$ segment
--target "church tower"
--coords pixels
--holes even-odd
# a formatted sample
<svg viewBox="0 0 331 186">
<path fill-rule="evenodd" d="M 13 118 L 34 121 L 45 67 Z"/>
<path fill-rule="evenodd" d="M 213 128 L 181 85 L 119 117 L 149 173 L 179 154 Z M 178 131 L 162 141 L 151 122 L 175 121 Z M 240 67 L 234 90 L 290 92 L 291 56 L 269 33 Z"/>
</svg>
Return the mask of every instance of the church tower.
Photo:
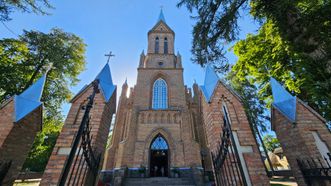
<svg viewBox="0 0 331 186">
<path fill-rule="evenodd" d="M 125 177 L 134 177 L 138 170 L 144 170 L 144 177 L 152 177 L 156 176 L 173 177 L 175 173 L 180 172 L 182 176 L 186 174 L 190 176 L 193 174 L 199 174 L 202 165 L 201 156 L 201 146 L 199 142 L 199 135 L 197 131 L 196 121 L 197 117 L 193 114 L 194 104 L 190 88 L 188 89 L 184 86 L 182 62 L 180 54 L 174 55 L 174 49 L 175 33 L 166 22 L 162 10 L 161 11 L 158 20 L 154 27 L 148 33 L 148 42 L 147 53 L 142 52 L 138 68 L 138 75 L 136 84 L 133 88 L 129 89 L 125 81 L 119 103 L 115 121 L 112 139 L 108 153 L 106 170 L 126 170 Z M 200 177 L 195 175 L 195 180 Z M 123 178 L 125 173 L 121 173 Z M 129 90 L 129 96 L 126 95 Z"/>
</svg>

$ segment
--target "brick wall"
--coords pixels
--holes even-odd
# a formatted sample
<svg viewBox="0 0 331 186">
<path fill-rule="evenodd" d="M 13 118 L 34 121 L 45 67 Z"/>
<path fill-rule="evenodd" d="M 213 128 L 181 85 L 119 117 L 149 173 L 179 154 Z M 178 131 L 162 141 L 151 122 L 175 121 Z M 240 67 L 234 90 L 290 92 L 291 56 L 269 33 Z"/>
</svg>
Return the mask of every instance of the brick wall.
<svg viewBox="0 0 331 186">
<path fill-rule="evenodd" d="M 64 125 L 54 148 L 51 156 L 46 167 L 44 174 L 42 178 L 41 185 L 57 185 L 63 170 L 65 162 L 67 159 L 69 153 L 59 153 L 60 150 L 65 150 L 69 152 L 75 136 L 81 123 L 84 112 L 81 106 L 86 105 L 88 96 L 92 94 L 93 88 L 92 86 L 89 86 L 72 101 L 72 104 Z M 90 123 L 91 131 L 91 135 L 93 135 L 92 143 L 92 147 L 95 147 L 98 153 L 104 154 L 105 146 L 106 146 L 109 129 L 111 122 L 112 116 L 115 111 L 116 97 L 116 93 L 113 94 L 109 102 L 105 102 L 104 98 L 101 92 L 95 95 L 95 97 L 93 106 L 90 112 L 90 116 L 91 118 Z M 102 160 L 99 165 L 102 166 Z"/>
<path fill-rule="evenodd" d="M 196 83 L 193 85 L 193 89 L 194 95 L 192 99 L 192 103 L 190 105 L 190 109 L 192 113 L 192 117 L 194 117 L 194 121 L 193 123 L 195 128 L 194 132 L 197 138 L 197 140 L 200 146 L 201 152 L 201 157 L 203 164 L 204 171 L 208 171 L 210 173 L 212 170 L 212 161 L 210 155 L 209 157 L 210 151 L 208 145 L 207 139 L 206 130 L 204 123 L 202 111 L 202 105 L 201 99 L 203 99 L 202 95 L 200 92 L 198 85 Z"/>
<path fill-rule="evenodd" d="M 20 172 L 34 141 L 37 132 L 41 130 L 42 120 L 42 106 L 37 108 L 29 114 L 22 119 L 16 123 L 13 122 L 14 114 L 14 100 L 12 99 L 6 103 L 0 106 L 0 160 L 5 161 L 13 160 L 11 166 L 3 182 L 3 185 L 11 185 L 17 177 L 19 172 Z"/>
<path fill-rule="evenodd" d="M 115 167 L 115 161 L 117 158 L 119 142 L 126 138 L 127 134 L 125 132 L 129 129 L 125 129 L 126 125 L 125 124 L 127 121 L 125 119 L 127 115 L 126 108 L 126 107 L 128 103 L 128 99 L 126 95 L 128 88 L 128 86 L 125 82 L 122 87 L 122 91 L 119 102 L 116 115 L 115 124 L 113 129 L 112 138 L 109 149 L 107 149 L 107 154 L 105 158 L 107 158 L 106 163 L 106 167 L 104 169 L 109 170 Z"/>
<path fill-rule="evenodd" d="M 222 131 L 223 124 L 223 118 L 222 105 L 226 105 L 228 111 L 229 117 L 231 123 L 232 131 L 237 134 L 240 146 L 246 146 L 252 149 L 253 152 L 243 153 L 243 158 L 248 170 L 248 174 L 252 185 L 269 185 L 269 180 L 266 174 L 259 152 L 258 147 L 255 140 L 242 104 L 239 97 L 237 96 L 231 91 L 221 83 L 220 81 L 215 89 L 210 103 L 206 102 L 205 98 L 202 96 L 202 111 L 207 141 L 208 146 L 211 152 L 216 152 L 220 142 L 220 135 Z"/>
<path fill-rule="evenodd" d="M 192 115 L 192 110 L 189 109 L 186 95 L 187 89 L 185 89 L 183 77 L 183 69 L 172 66 L 172 68 L 138 68 L 138 72 L 137 83 L 131 93 L 129 99 L 122 95 L 119 105 L 119 109 L 116 118 L 112 142 L 108 155 L 108 162 L 106 167 L 109 171 L 114 168 L 133 167 L 139 167 L 142 165 L 149 168 L 149 147 L 153 138 L 159 133 L 163 135 L 169 143 L 175 144 L 170 147 L 170 163 L 169 167 L 201 167 L 200 146 L 194 135 L 194 127 Z M 151 109 L 152 99 L 152 91 L 153 83 L 158 78 L 162 78 L 167 82 L 168 90 L 168 104 L 169 108 L 164 110 L 155 110 Z M 169 55 L 160 55 L 160 56 L 148 54 L 146 58 L 149 58 L 149 63 L 156 63 L 161 59 L 168 63 L 174 61 L 168 59 Z"/>
<path fill-rule="evenodd" d="M 149 31 L 148 36 L 148 46 L 147 53 L 155 53 L 155 40 L 157 36 L 159 39 L 159 53 L 162 54 L 164 53 L 164 38 L 167 37 L 168 43 L 168 54 L 173 54 L 174 52 L 174 45 L 175 35 L 171 29 L 167 25 L 162 22 L 159 22 Z"/>
<path fill-rule="evenodd" d="M 298 166 L 297 162 L 297 158 L 301 158 L 314 157 L 320 158 L 322 157 L 316 145 L 312 132 L 317 132 L 322 141 L 325 142 L 330 151 L 331 143 L 331 134 L 328 130 L 325 123 L 324 119 L 320 116 L 308 106 L 303 103 L 302 101 L 298 100 L 297 103 L 297 107 L 296 111 L 297 117 L 295 124 L 291 123 L 283 114 L 273 107 L 272 110 L 272 122 L 273 130 L 275 131 L 283 149 L 284 153 L 288 160 L 293 173 L 299 185 L 307 185 L 304 181 L 303 176 Z"/>
</svg>

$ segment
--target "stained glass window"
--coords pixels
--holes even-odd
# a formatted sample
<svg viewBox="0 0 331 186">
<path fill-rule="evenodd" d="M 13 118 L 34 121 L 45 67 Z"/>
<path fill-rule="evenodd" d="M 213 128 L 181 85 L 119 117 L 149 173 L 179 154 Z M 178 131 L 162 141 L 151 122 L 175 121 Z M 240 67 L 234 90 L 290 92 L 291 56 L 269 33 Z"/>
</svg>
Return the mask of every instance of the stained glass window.
<svg viewBox="0 0 331 186">
<path fill-rule="evenodd" d="M 161 78 L 159 78 L 154 82 L 153 89 L 152 107 L 154 109 L 165 109 L 168 107 L 167 92 L 167 86 L 166 81 Z"/>
<path fill-rule="evenodd" d="M 164 138 L 160 135 L 158 135 L 154 140 L 152 143 L 151 148 L 153 150 L 166 150 L 168 149 L 168 145 Z"/>
<path fill-rule="evenodd" d="M 156 37 L 155 42 L 155 53 L 159 53 L 159 39 L 160 38 Z"/>
</svg>

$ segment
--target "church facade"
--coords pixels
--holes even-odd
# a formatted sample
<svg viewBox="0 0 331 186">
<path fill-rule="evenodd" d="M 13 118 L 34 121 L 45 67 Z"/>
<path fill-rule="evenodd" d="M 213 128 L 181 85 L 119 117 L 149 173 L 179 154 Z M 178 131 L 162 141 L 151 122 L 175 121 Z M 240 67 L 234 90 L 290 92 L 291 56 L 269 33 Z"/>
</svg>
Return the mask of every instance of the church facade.
<svg viewBox="0 0 331 186">
<path fill-rule="evenodd" d="M 151 176 L 169 176 L 174 168 L 178 168 L 182 171 L 190 169 L 202 169 L 202 162 L 200 157 L 201 149 L 205 148 L 200 141 L 204 140 L 202 134 L 199 133 L 201 129 L 197 126 L 199 118 L 198 107 L 192 96 L 191 90 L 184 86 L 182 61 L 179 53 L 175 54 L 174 49 L 175 33 L 166 23 L 162 12 L 158 21 L 154 27 L 148 33 L 148 45 L 147 54 L 142 53 L 139 62 L 137 82 L 135 86 L 129 90 L 128 85 L 124 82 L 119 102 L 113 133 L 111 145 L 108 154 L 106 170 L 118 169 L 126 167 L 130 170 L 134 170 L 142 167 L 146 168 L 146 175 Z M 127 91 L 129 91 L 129 96 L 127 96 Z"/>
<path fill-rule="evenodd" d="M 269 185 L 256 142 L 239 96 L 233 91 L 222 83 L 214 71 L 207 68 L 204 86 L 199 87 L 195 82 L 192 90 L 184 86 L 182 61 L 179 53 L 174 54 L 175 33 L 167 24 L 161 11 L 158 21 L 154 27 L 148 32 L 148 45 L 147 54 L 141 53 L 138 69 L 138 75 L 136 84 L 133 88 L 129 88 L 126 82 L 123 84 L 118 106 L 110 147 L 105 158 L 106 162 L 104 167 L 105 171 L 111 174 L 115 181 L 115 185 L 119 185 L 123 182 L 123 178 L 138 177 L 176 177 L 176 176 L 193 178 L 195 185 L 202 185 L 209 175 L 217 176 L 213 170 L 218 169 L 214 163 L 223 158 L 228 167 L 226 171 L 232 174 L 232 180 L 228 180 L 228 184 L 236 184 L 238 179 L 246 180 L 246 185 Z M 228 118 L 234 128 L 232 139 L 224 137 L 222 130 L 226 125 L 224 117 Z M 227 104 L 229 113 L 223 112 Z M 219 152 L 221 148 L 226 151 Z M 233 150 L 236 145 L 238 149 Z M 219 175 L 228 174 L 224 172 Z M 225 146 L 221 147 L 222 142 Z"/>
</svg>

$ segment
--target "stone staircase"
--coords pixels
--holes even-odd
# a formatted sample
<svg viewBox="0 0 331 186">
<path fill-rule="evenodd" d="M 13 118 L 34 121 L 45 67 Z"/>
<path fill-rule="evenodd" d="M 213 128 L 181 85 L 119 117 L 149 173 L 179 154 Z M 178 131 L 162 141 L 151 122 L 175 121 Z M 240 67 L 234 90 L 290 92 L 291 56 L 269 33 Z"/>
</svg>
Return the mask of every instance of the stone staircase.
<svg viewBox="0 0 331 186">
<path fill-rule="evenodd" d="M 195 186 L 193 179 L 189 178 L 177 178 L 159 177 L 154 177 L 150 178 L 125 178 L 124 182 L 124 186 L 169 186 L 173 185 L 178 186 Z"/>
</svg>

